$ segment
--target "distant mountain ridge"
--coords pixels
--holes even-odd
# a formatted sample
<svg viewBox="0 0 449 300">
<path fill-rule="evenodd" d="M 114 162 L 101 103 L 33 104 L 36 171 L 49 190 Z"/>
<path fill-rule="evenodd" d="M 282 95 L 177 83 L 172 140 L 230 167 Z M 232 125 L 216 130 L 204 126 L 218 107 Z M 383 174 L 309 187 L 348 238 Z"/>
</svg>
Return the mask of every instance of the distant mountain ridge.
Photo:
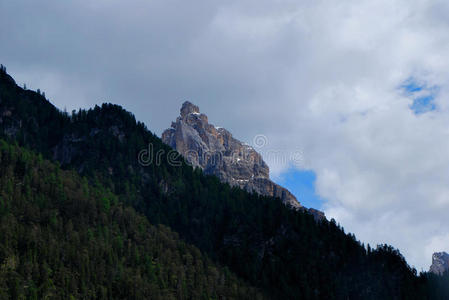
<svg viewBox="0 0 449 300">
<path fill-rule="evenodd" d="M 203 169 L 206 174 L 215 175 L 222 181 L 228 183 L 232 186 L 237 186 L 250 192 L 255 192 L 267 196 L 280 198 L 285 204 L 293 208 L 309 211 L 318 219 L 324 218 L 324 213 L 317 210 L 304 208 L 292 193 L 285 188 L 273 182 L 269 176 L 269 168 L 259 153 L 252 147 L 234 138 L 230 132 L 224 128 L 215 126 L 209 123 L 206 115 L 200 112 L 199 107 L 186 100 L 182 105 L 179 116 L 169 129 L 165 130 L 162 135 L 162 141 L 175 149 L 185 157 L 192 165 Z"/>
</svg>

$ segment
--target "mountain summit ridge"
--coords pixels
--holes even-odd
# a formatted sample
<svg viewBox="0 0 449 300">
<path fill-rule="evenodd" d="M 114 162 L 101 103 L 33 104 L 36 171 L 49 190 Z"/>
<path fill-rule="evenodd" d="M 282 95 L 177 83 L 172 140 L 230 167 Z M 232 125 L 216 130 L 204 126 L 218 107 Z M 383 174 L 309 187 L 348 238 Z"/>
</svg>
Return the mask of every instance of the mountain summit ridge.
<svg viewBox="0 0 449 300">
<path fill-rule="evenodd" d="M 275 183 L 270 179 L 268 166 L 260 155 L 253 147 L 234 138 L 229 131 L 221 127 L 217 127 L 210 123 L 207 116 L 200 112 L 199 107 L 188 101 L 184 101 L 180 110 L 180 115 L 162 135 L 162 141 L 181 153 L 193 166 L 202 168 L 206 174 L 215 175 L 222 181 L 228 183 L 232 186 L 237 186 L 250 192 L 255 192 L 263 195 L 280 198 L 285 204 L 295 209 L 307 210 L 319 219 L 324 217 L 324 213 L 317 210 L 304 208 L 292 193 L 285 188 Z"/>
</svg>

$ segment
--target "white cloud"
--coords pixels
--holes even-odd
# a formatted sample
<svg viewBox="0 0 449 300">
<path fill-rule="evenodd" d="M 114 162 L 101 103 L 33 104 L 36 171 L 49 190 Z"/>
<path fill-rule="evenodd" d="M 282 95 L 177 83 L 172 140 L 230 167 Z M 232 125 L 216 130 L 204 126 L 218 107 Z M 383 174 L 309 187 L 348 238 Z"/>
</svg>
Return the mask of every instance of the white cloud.
<svg viewBox="0 0 449 300">
<path fill-rule="evenodd" d="M 347 230 L 355 233 L 359 239 L 372 244 L 387 242 L 400 249 L 413 266 L 428 269 L 432 251 L 449 250 L 448 234 L 449 222 L 449 107 L 448 102 L 449 74 L 449 5 L 443 0 L 319 1 L 262 0 L 238 1 L 199 1 L 194 4 L 183 1 L 100 1 L 90 5 L 77 1 L 67 1 L 63 4 L 48 0 L 30 8 L 25 1 L 0 2 L 0 33 L 3 41 L 0 58 L 18 80 L 42 89 L 61 107 L 91 105 L 105 100 L 122 104 L 159 134 L 177 115 L 180 104 L 186 98 L 196 102 L 213 122 L 229 129 L 239 138 L 250 143 L 256 134 L 266 134 L 270 140 L 266 152 L 280 150 L 285 154 L 300 150 L 304 155 L 304 167 L 317 173 L 317 192 L 326 199 L 326 214 L 337 219 Z M 436 110 L 415 116 L 410 108 L 414 98 L 401 91 L 400 87 L 409 77 L 440 89 L 435 95 Z M 282 173 L 290 164 L 269 160 L 274 176 Z"/>
</svg>

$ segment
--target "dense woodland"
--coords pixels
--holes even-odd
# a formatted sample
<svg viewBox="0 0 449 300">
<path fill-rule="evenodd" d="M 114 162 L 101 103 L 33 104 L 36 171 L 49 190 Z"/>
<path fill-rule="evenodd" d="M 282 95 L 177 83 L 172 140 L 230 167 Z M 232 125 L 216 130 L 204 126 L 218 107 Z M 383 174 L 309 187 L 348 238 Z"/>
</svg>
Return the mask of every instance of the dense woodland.
<svg viewBox="0 0 449 300">
<path fill-rule="evenodd" d="M 74 171 L 64 171 L 54 164 L 28 151 L 0 140 L 0 298 L 27 299 L 146 299 L 214 299 L 235 298 L 261 299 L 261 294 L 244 284 L 226 268 L 217 267 L 195 247 L 182 242 L 178 235 L 164 225 L 152 226 L 145 217 L 137 213 L 134 209 L 123 205 L 112 192 L 100 185 L 91 185 Z"/>
<path fill-rule="evenodd" d="M 415 270 L 409 267 L 399 251 L 388 245 L 365 246 L 333 221 L 316 222 L 310 214 L 289 209 L 279 200 L 248 193 L 220 182 L 216 177 L 208 176 L 186 164 L 181 157 L 166 157 L 171 149 L 164 144 L 130 113 L 116 105 L 108 104 L 70 113 L 58 111 L 41 93 L 23 89 L 3 70 L 0 75 L 0 135 L 15 151 L 26 153 L 30 150 L 42 157 L 37 164 L 52 165 L 44 159 L 58 163 L 63 170 L 53 175 L 59 182 L 74 181 L 81 184 L 68 185 L 73 193 L 69 208 L 79 201 L 96 207 L 97 219 L 91 223 L 85 220 L 89 214 L 84 209 L 67 218 L 61 211 L 55 216 L 58 225 L 71 221 L 73 228 L 77 229 L 79 240 L 66 241 L 70 227 L 44 223 L 40 225 L 48 231 L 48 238 L 61 243 L 60 247 L 80 249 L 92 247 L 105 250 L 114 245 L 114 238 L 129 236 L 128 225 L 120 228 L 120 219 L 112 218 L 115 211 L 128 212 L 136 224 L 143 224 L 155 236 L 161 234 L 169 237 L 171 247 L 150 236 L 135 241 L 131 238 L 129 243 L 139 249 L 139 262 L 121 248 L 112 248 L 114 260 L 98 257 L 94 249 L 92 264 L 103 264 L 100 269 L 91 265 L 82 273 L 99 279 L 83 286 L 75 261 L 65 256 L 51 268 L 55 274 L 63 267 L 69 278 L 74 278 L 76 288 L 68 290 L 75 297 L 83 296 L 90 298 L 115 296 L 113 276 L 120 260 L 124 269 L 132 275 L 127 276 L 129 289 L 137 273 L 143 285 L 138 291 L 144 294 L 149 289 L 159 296 L 166 294 L 195 299 L 201 296 L 213 298 L 217 295 L 227 295 L 239 298 L 244 294 L 251 297 L 258 292 L 247 285 L 259 288 L 266 298 L 283 299 L 449 299 L 449 275 L 437 276 L 425 273 L 418 275 Z M 186 270 L 173 281 L 154 282 L 142 263 L 147 251 L 154 262 L 156 247 L 172 249 L 172 256 L 159 265 L 159 272 L 170 273 L 171 264 L 184 266 L 182 247 L 190 254 L 194 253 L 204 267 L 196 276 L 210 279 L 198 279 L 198 288 L 194 291 L 188 288 L 180 292 L 173 286 L 181 278 L 188 278 L 190 270 Z M 41 287 L 43 281 L 16 270 L 18 279 L 12 283 L 9 276 L 2 278 L 3 292 L 13 296 L 13 291 L 30 290 L 29 286 Z M 34 228 L 22 219 L 28 205 L 18 206 L 2 214 L 2 223 L 12 218 L 20 228 Z M 154 152 L 161 151 L 165 152 L 160 163 L 154 161 L 146 166 L 139 163 L 138 157 L 142 150 L 149 149 L 151 144 Z M 24 203 L 34 204 L 36 186 L 30 185 L 29 194 L 20 193 Z M 67 280 L 51 281 L 55 289 L 67 297 Z M 8 245 L 2 240 L 0 246 L 15 252 L 12 257 L 20 257 L 20 244 Z M 58 201 L 54 193 L 40 193 L 41 200 L 50 204 Z M 15 201 L 15 194 L 9 190 L 2 190 L 11 202 Z M 0 264 L 7 264 L 9 257 L 1 252 Z M 41 268 L 49 262 L 37 260 L 33 263 Z M 103 230 L 114 236 L 107 244 Z M 82 194 L 85 186 L 96 193 Z M 215 269 L 216 277 L 207 273 L 210 268 Z M 66 210 L 61 205 L 49 211 Z M 10 174 L 5 176 L 6 181 L 16 177 Z M 39 246 L 50 248 L 50 241 Z M 91 293 L 74 295 L 74 291 Z M 23 151 L 12 143 L 28 149 Z M 23 172 L 29 172 L 30 167 L 25 167 Z M 3 226 L 0 235 L 6 234 Z M 217 278 L 226 278 L 218 283 Z"/>
</svg>

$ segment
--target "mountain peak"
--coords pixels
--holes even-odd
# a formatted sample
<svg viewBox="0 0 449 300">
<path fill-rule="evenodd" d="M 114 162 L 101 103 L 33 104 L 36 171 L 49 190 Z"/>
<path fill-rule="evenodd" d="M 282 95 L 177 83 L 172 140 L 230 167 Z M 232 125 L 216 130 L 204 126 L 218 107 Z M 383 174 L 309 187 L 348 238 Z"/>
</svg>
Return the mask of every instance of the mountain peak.
<svg viewBox="0 0 449 300">
<path fill-rule="evenodd" d="M 442 275 L 445 271 L 449 270 L 449 254 L 445 252 L 437 252 L 432 255 L 432 264 L 429 271 L 435 274 Z"/>
<path fill-rule="evenodd" d="M 232 186 L 237 186 L 250 192 L 255 192 L 267 196 L 280 198 L 285 204 L 296 209 L 306 210 L 286 188 L 280 186 L 272 181 L 269 176 L 269 168 L 259 153 L 252 147 L 234 138 L 230 132 L 223 128 L 219 128 L 209 123 L 206 115 L 201 113 L 198 106 L 187 101 L 182 104 L 180 117 L 172 124 L 171 128 L 163 132 L 162 137 L 163 142 L 180 152 L 191 165 L 202 168 L 206 174 L 217 176 L 222 181 L 228 183 Z M 324 218 L 324 214 L 316 210 L 307 210 L 318 219 Z"/>
<path fill-rule="evenodd" d="M 198 114 L 200 113 L 199 107 L 188 101 L 185 101 L 182 105 L 180 112 L 182 118 L 183 117 L 184 117 L 191 113 Z"/>
</svg>

